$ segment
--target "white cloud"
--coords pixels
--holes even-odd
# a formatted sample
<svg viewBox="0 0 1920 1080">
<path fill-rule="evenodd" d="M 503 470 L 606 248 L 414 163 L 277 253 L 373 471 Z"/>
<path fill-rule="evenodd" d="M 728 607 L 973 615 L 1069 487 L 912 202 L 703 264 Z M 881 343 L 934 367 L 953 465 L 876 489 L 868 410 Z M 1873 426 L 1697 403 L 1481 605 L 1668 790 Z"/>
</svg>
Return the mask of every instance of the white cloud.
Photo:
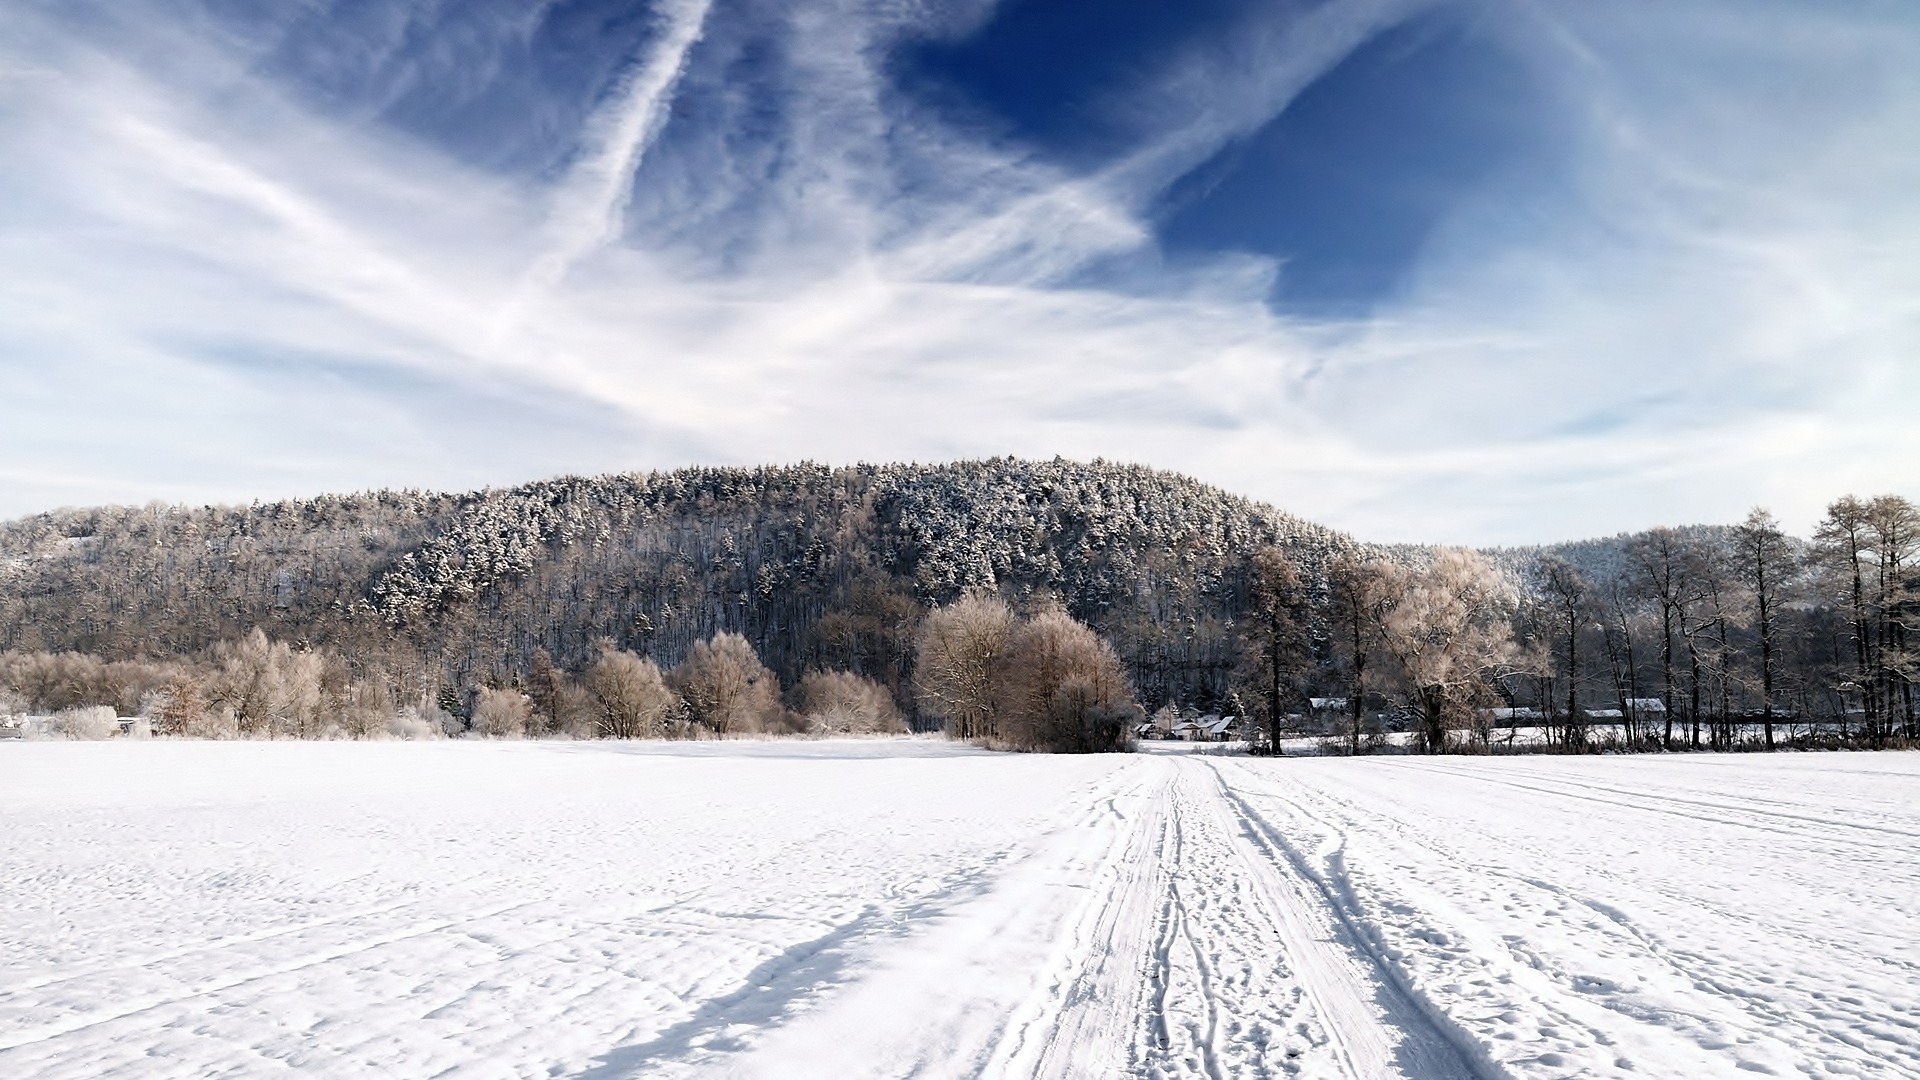
<svg viewBox="0 0 1920 1080">
<path fill-rule="evenodd" d="M 1176 59 L 1154 90 L 1160 135 L 1109 171 L 1081 177 L 934 121 L 886 90 L 875 59 L 898 27 L 853 5 L 795 8 L 778 30 L 788 43 L 778 167 L 747 156 L 721 132 L 652 170 L 665 110 L 720 26 L 701 0 L 665 9 L 660 33 L 589 126 L 572 168 L 545 182 L 487 174 L 386 131 L 303 108 L 225 42 L 170 40 L 164 68 L 113 40 L 1 7 L 0 129 L 0 493 L 0 514 L 99 499 L 240 499 L 372 484 L 478 485 L 548 474 L 715 461 L 921 459 L 1011 452 L 1134 459 L 1185 471 L 1373 538 L 1503 542 L 1612 531 L 1666 520 L 1729 519 L 1762 500 L 1802 527 L 1838 491 L 1913 488 L 1920 325 L 1920 33 L 1903 13 L 1772 7 L 1763 41 L 1734 7 L 1698 0 L 1626 17 L 1513 4 L 1511 43 L 1557 80 L 1577 152 L 1566 188 L 1541 206 L 1467 205 L 1443 229 L 1406 301 L 1361 324 L 1318 325 L 1277 317 L 1259 301 L 1267 266 L 1241 257 L 1123 294 L 1067 284 L 1098 259 L 1151 245 L 1142 207 L 1158 186 L 1261 122 L 1407 4 L 1335 3 L 1304 23 L 1251 25 L 1229 42 Z M 750 200 L 759 210 L 743 258 L 717 261 L 685 235 L 656 245 L 621 222 L 709 221 Z"/>
</svg>

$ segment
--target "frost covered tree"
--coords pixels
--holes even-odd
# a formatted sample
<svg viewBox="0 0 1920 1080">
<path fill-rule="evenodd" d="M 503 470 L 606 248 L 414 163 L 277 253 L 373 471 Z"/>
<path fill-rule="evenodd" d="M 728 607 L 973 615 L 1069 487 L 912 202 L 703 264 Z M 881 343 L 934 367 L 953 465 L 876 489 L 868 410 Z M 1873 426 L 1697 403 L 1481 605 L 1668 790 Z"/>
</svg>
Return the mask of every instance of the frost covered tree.
<svg viewBox="0 0 1920 1080">
<path fill-rule="evenodd" d="M 315 651 L 294 651 L 287 643 L 273 641 L 257 627 L 242 639 L 218 643 L 211 651 L 213 666 L 208 695 L 214 704 L 230 710 L 241 735 L 309 737 L 319 734 L 325 704 L 325 658 Z"/>
<path fill-rule="evenodd" d="M 997 707 L 1007 654 L 1017 622 L 1007 602 L 987 593 L 973 592 L 927 614 L 916 636 L 915 671 L 916 696 L 922 713 L 942 722 L 949 735 L 963 739 L 986 738 L 997 736 Z"/>
<path fill-rule="evenodd" d="M 520 738 L 526 734 L 528 722 L 533 714 L 533 703 L 523 691 L 509 688 L 481 688 L 473 712 L 473 729 L 475 733 L 492 738 Z"/>
<path fill-rule="evenodd" d="M 1913 682 L 1920 673 L 1920 659 L 1909 642 L 1909 632 L 1920 627 L 1916 606 L 1920 601 L 1920 581 L 1916 581 L 1914 562 L 1920 551 L 1920 509 L 1902 496 L 1885 495 L 1874 498 L 1868 505 L 1868 524 L 1872 531 L 1875 560 L 1873 641 L 1875 660 L 1871 679 L 1881 721 L 1873 737 L 1879 745 L 1896 733 L 1911 739 L 1917 736 Z"/>
<path fill-rule="evenodd" d="M 1865 688 L 1870 681 L 1872 636 L 1866 571 L 1873 554 L 1873 534 L 1868 503 L 1849 494 L 1830 504 L 1826 516 L 1817 526 L 1814 535 L 1814 558 L 1830 581 L 1837 583 L 1841 603 L 1848 614 L 1852 635 L 1853 663 L 1842 684 L 1860 688 L 1863 709 L 1869 732 L 1875 726 L 1874 701 Z"/>
<path fill-rule="evenodd" d="M 1133 727 L 1145 718 L 1114 649 L 1090 628 L 1058 608 L 1047 608 L 1018 626 L 1008 642 L 996 741 L 1013 749 L 1076 753 L 1122 750 L 1131 745 Z"/>
<path fill-rule="evenodd" d="M 1734 566 L 1753 605 L 1751 622 L 1757 636 L 1759 652 L 1757 665 L 1760 685 L 1764 743 L 1768 750 L 1775 749 L 1775 704 L 1783 606 L 1791 588 L 1800 573 L 1800 560 L 1794 545 L 1768 510 L 1756 506 L 1734 531 L 1732 546 Z"/>
<path fill-rule="evenodd" d="M 606 737 L 624 739 L 665 737 L 683 732 L 685 707 L 679 694 L 670 689 L 657 664 L 652 659 L 607 646 L 586 674 L 586 684 L 597 711 L 596 732 Z"/>
<path fill-rule="evenodd" d="M 1429 753 L 1442 753 L 1448 748 L 1448 731 L 1471 725 L 1476 712 L 1494 702 L 1493 681 L 1510 671 L 1517 654 L 1510 621 L 1518 598 L 1505 577 L 1481 555 L 1466 549 L 1441 548 L 1428 568 L 1407 574 L 1394 590 L 1395 597 L 1383 621 L 1383 642 L 1397 665 L 1406 690 L 1421 716 L 1423 742 Z"/>
<path fill-rule="evenodd" d="M 847 671 L 813 671 L 804 676 L 796 691 L 797 706 L 809 732 L 828 735 L 905 733 L 908 729 L 899 705 L 887 689 L 871 679 Z"/>
<path fill-rule="evenodd" d="M 669 681 L 684 699 L 691 721 L 710 733 L 721 735 L 775 732 L 786 727 L 777 678 L 760 660 L 745 636 L 724 631 L 694 645 L 685 660 L 673 669 Z"/>
</svg>

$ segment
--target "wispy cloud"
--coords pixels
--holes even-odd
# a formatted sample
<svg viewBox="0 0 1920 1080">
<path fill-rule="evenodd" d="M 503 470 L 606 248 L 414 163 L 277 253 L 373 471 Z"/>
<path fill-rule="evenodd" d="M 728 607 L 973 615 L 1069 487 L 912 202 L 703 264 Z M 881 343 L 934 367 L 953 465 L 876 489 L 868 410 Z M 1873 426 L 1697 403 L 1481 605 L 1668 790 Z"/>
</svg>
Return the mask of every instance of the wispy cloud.
<svg viewBox="0 0 1920 1080">
<path fill-rule="evenodd" d="M 636 59 L 604 106 L 589 121 L 580 155 L 555 190 L 549 226 L 551 245 L 531 267 L 529 284 L 538 289 L 552 288 L 576 261 L 620 237 L 636 171 L 648 147 L 663 128 L 673 89 L 685 69 L 689 52 L 699 40 L 711 6 L 710 0 L 682 0 L 662 12 L 663 31 L 645 56 Z"/>
<path fill-rule="evenodd" d="M 1894 5 L 1833 9 L 1768 3 L 1760 35 L 1746 4 L 1691 0 L 1627 19 L 1607 12 L 1489 0 L 1478 24 L 1538 75 L 1567 148 L 1558 173 L 1502 179 L 1453 206 L 1421 253 L 1404 295 L 1362 319 L 1322 322 L 1275 312 L 1265 298 L 1279 260 L 1232 251 L 1174 267 L 1158 258 L 1153 204 L 1169 184 L 1269 121 L 1373 35 L 1436 3 L 1339 0 L 1300 13 L 1265 4 L 1141 71 L 1118 110 L 1139 133 L 1134 146 L 1092 169 L 1067 165 L 993 130 L 956 123 L 899 86 L 891 51 L 926 30 L 912 6 L 663 2 L 583 109 L 525 109 L 573 146 L 555 168 L 512 169 L 462 156 L 390 117 L 448 63 L 409 55 L 402 43 L 435 31 L 427 13 L 330 46 L 379 50 L 383 91 L 349 108 L 300 87 L 278 65 L 286 28 L 221 29 L 180 15 L 192 5 L 117 5 L 110 16 L 0 0 L 0 500 L 0 513 L 96 499 L 245 498 L 366 484 L 498 484 L 558 471 L 772 460 L 936 458 L 991 453 L 1101 455 L 1171 466 L 1379 539 L 1513 541 L 1734 515 L 1761 500 L 1804 522 L 1837 490 L 1913 487 L 1920 308 L 1920 20 Z M 527 42 L 553 14 L 507 5 L 489 42 Z"/>
</svg>

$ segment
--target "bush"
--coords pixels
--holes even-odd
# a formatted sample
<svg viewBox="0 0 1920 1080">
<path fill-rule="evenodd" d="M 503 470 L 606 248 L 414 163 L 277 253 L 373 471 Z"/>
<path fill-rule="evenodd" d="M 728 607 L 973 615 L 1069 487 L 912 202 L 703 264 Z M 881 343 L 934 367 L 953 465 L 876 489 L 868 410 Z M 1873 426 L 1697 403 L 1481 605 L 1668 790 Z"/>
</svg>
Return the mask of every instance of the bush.
<svg viewBox="0 0 1920 1080">
<path fill-rule="evenodd" d="M 116 711 L 110 706 L 86 706 L 61 710 L 54 714 L 47 722 L 48 733 L 55 737 L 74 740 L 104 740 L 118 734 L 120 730 Z"/>
<path fill-rule="evenodd" d="M 437 730 L 446 737 L 456 737 L 466 732 L 466 726 L 459 717 L 430 701 L 424 701 L 413 710 L 424 724 Z"/>
<path fill-rule="evenodd" d="M 670 682 L 684 700 L 691 720 L 707 732 L 719 735 L 765 733 L 797 728 L 798 724 L 790 723 L 780 702 L 778 678 L 762 664 L 747 639 L 736 633 L 720 633 L 705 641 L 695 643 L 686 659 L 673 670 Z"/>
<path fill-rule="evenodd" d="M 482 688 L 474 710 L 473 730 L 476 734 L 498 738 L 519 738 L 525 735 L 528 721 L 533 711 L 532 700 L 519 690 Z"/>
<path fill-rule="evenodd" d="M 878 684 L 855 673 L 814 671 L 804 677 L 797 690 L 798 706 L 810 733 L 831 735 L 852 734 L 903 733 L 908 730 L 904 716 L 890 692 Z"/>
<path fill-rule="evenodd" d="M 1058 752 L 1104 752 L 1131 749 L 1133 728 L 1145 718 L 1112 647 L 1090 628 L 1057 609 L 1043 611 L 1019 627 L 1010 641 L 998 742 L 1013 749 Z"/>
<path fill-rule="evenodd" d="M 410 706 L 398 709 L 388 718 L 386 731 L 391 737 L 408 740 L 422 740 L 442 737 L 445 733 L 442 723 L 436 718 L 423 714 L 422 710 Z M 429 705 L 428 712 L 439 712 Z"/>
<path fill-rule="evenodd" d="M 652 659 L 608 647 L 601 654 L 587 674 L 588 690 L 595 705 L 594 733 L 611 738 L 657 738 L 684 733 L 684 706 L 680 697 L 669 688 L 657 664 Z"/>
</svg>

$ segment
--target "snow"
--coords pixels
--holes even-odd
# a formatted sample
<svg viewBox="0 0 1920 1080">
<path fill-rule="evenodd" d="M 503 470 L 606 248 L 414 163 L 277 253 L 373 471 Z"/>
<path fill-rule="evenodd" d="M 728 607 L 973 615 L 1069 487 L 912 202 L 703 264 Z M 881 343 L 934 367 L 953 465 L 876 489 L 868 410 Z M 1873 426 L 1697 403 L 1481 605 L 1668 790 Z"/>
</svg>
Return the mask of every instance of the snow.
<svg viewBox="0 0 1920 1080">
<path fill-rule="evenodd" d="M 1920 1076 L 1919 754 L 1254 760 L 1207 746 L 1095 757 L 1014 756 L 906 739 L 699 743 L 7 743 L 0 756 L 0 1076 L 179 1076 L 725 1077 L 1080 1076 L 1517 1077 Z"/>
</svg>

